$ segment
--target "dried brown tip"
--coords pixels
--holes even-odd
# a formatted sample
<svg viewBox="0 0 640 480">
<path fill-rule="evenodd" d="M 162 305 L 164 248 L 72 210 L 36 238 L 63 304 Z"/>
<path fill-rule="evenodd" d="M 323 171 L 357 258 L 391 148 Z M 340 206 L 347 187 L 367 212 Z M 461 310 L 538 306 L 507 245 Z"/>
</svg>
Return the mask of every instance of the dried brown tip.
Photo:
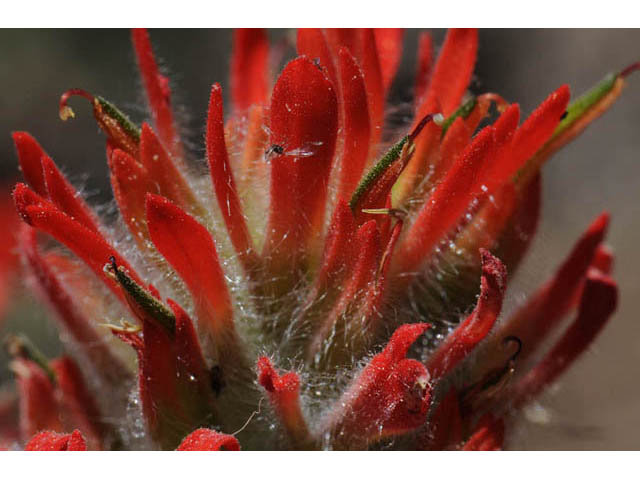
<svg viewBox="0 0 640 480">
<path fill-rule="evenodd" d="M 428 123 L 433 120 L 435 116 L 440 114 L 426 114 L 418 124 L 408 136 L 410 142 L 413 142 Z"/>
<path fill-rule="evenodd" d="M 619 74 L 619 77 L 624 78 L 625 78 L 632 73 L 638 70 L 640 70 L 640 62 L 636 62 L 632 64 L 623 69 Z"/>
</svg>

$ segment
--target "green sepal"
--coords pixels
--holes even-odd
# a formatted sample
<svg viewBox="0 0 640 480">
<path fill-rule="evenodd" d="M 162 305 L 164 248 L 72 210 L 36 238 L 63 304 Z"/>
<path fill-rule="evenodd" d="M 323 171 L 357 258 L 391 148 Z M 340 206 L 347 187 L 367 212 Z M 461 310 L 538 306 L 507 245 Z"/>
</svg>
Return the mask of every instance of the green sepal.
<svg viewBox="0 0 640 480">
<path fill-rule="evenodd" d="M 348 206 L 354 211 L 360 199 L 369 188 L 400 156 L 403 148 L 409 139 L 409 135 L 407 135 L 389 149 L 389 150 L 372 168 L 360 182 L 352 196 Z"/>
<path fill-rule="evenodd" d="M 136 282 L 127 274 L 126 269 L 122 266 L 117 266 L 114 259 L 111 259 L 111 263 L 105 267 L 107 272 L 111 274 L 118 282 L 132 301 L 136 303 L 142 310 L 165 328 L 172 334 L 175 332 L 176 318 L 172 311 L 156 298 L 147 290 Z"/>
<path fill-rule="evenodd" d="M 444 121 L 442 125 L 442 129 L 441 138 L 443 138 L 449 128 L 458 117 L 467 118 L 471 113 L 475 107 L 477 103 L 477 98 L 473 96 L 464 103 L 452 114 Z"/>
<path fill-rule="evenodd" d="M 26 337 L 22 335 L 8 335 L 5 340 L 5 344 L 10 355 L 14 357 L 18 357 L 31 360 L 41 368 L 49 378 L 54 385 L 56 381 L 55 373 L 49 365 L 49 361 L 43 353 Z"/>
<path fill-rule="evenodd" d="M 561 121 L 556 128 L 550 140 L 551 141 L 564 133 L 568 129 L 588 111 L 592 107 L 597 103 L 612 90 L 619 75 L 611 73 L 588 91 L 572 102 L 567 109 L 567 114 Z"/>
<path fill-rule="evenodd" d="M 126 133 L 132 137 L 138 142 L 140 141 L 141 133 L 141 128 L 131 121 L 128 116 L 121 111 L 116 106 L 100 96 L 96 96 L 95 99 L 98 103 L 106 115 L 114 119 Z"/>
</svg>

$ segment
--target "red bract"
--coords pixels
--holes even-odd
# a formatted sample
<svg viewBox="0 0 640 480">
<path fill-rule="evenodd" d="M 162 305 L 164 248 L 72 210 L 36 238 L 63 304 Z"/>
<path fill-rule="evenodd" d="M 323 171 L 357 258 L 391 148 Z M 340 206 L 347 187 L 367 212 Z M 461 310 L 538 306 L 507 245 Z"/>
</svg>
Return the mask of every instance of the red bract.
<svg viewBox="0 0 640 480">
<path fill-rule="evenodd" d="M 81 434 L 78 430 L 74 430 L 71 434 L 60 434 L 49 431 L 39 433 L 33 436 L 25 446 L 25 450 L 30 451 L 86 451 L 87 449 L 86 443 Z"/>
<path fill-rule="evenodd" d="M 559 87 L 520 125 L 520 107 L 491 92 L 476 96 L 467 92 L 478 50 L 478 31 L 458 28 L 448 33 L 434 65 L 431 36 L 421 35 L 415 84 L 415 115 L 396 131 L 385 131 L 385 106 L 402 54 L 402 29 L 303 29 L 297 33 L 297 55 L 272 79 L 269 37 L 263 29 L 235 31 L 229 88 L 233 110 L 224 111 L 222 86 L 212 84 L 206 120 L 205 150 L 209 176 L 201 177 L 178 133 L 167 80 L 159 71 L 146 30 L 135 30 L 131 35 L 151 115 L 140 127 L 110 101 L 80 89 L 68 90 L 60 99 L 60 117 L 71 118 L 70 99 L 78 95 L 88 100 L 104 135 L 113 193 L 121 218 L 114 224 L 99 219 L 33 137 L 20 131 L 13 135 L 25 181 L 13 189 L 14 204 L 24 223 L 17 245 L 33 285 L 56 315 L 69 354 L 49 362 L 24 340 L 11 342 L 19 402 L 13 396 L 0 404 L 0 418 L 11 415 L 19 403 L 19 420 L 0 430 L 0 446 L 22 444 L 28 449 L 159 448 L 185 450 L 294 449 L 391 448 L 490 450 L 502 448 L 515 411 L 534 399 L 586 350 L 616 309 L 617 287 L 611 276 L 613 253 L 603 243 L 609 215 L 603 214 L 588 228 L 555 275 L 507 318 L 500 318 L 508 281 L 528 249 L 539 222 L 543 163 L 613 103 L 635 65 L 609 77 L 570 105 L 568 86 Z M 553 338 L 552 346 L 530 370 L 522 367 Z M 138 357 L 137 372 L 124 357 L 128 344 Z M 562 332 L 562 321 L 577 308 L 577 318 Z M 0 259 L 0 276 L 7 275 L 4 260 Z M 56 250 L 48 237 L 65 247 Z"/>
<path fill-rule="evenodd" d="M 197 430 L 190 434 L 185 438 L 177 449 L 180 451 L 224 451 L 222 450 L 236 451 L 240 450 L 240 446 L 237 440 L 234 436 L 219 433 L 213 430 L 206 429 L 202 428 Z"/>
</svg>

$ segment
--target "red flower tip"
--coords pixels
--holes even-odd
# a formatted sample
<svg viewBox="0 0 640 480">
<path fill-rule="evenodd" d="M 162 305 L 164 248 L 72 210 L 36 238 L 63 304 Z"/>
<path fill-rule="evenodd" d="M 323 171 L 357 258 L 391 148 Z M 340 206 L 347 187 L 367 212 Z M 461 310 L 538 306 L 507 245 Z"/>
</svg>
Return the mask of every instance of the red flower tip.
<svg viewBox="0 0 640 480">
<path fill-rule="evenodd" d="M 360 448 L 374 440 L 387 436 L 405 433 L 417 428 L 425 422 L 431 396 L 430 374 L 419 361 L 405 358 L 407 352 L 412 343 L 429 328 L 430 324 L 411 324 L 401 326 L 396 330 L 383 351 L 372 359 L 337 403 L 337 409 L 331 413 L 326 428 L 332 433 L 336 448 Z"/>
<path fill-rule="evenodd" d="M 32 225 L 30 213 L 27 208 L 34 205 L 39 205 L 44 203 L 48 203 L 46 200 L 36 193 L 23 183 L 17 183 L 14 188 L 12 194 L 17 212 L 20 216 L 27 224 Z"/>
<path fill-rule="evenodd" d="M 506 283 L 507 272 L 503 263 L 483 248 L 481 252 L 482 262 L 482 273 L 479 299 L 474 310 L 443 342 L 429 359 L 427 364 L 427 368 L 435 378 L 440 378 L 455 368 L 487 335 L 495 323 L 501 310 Z"/>
<path fill-rule="evenodd" d="M 43 431 L 33 436 L 25 446 L 25 451 L 87 451 L 86 443 L 82 435 L 78 430 L 74 430 L 71 434 L 62 434 L 49 431 Z"/>
<path fill-rule="evenodd" d="M 32 136 L 26 132 L 14 132 L 12 136 L 18 156 L 21 171 L 27 182 L 40 196 L 47 197 L 47 187 L 45 181 L 41 160 L 46 154 L 42 148 Z"/>
<path fill-rule="evenodd" d="M 294 447 L 301 448 L 310 442 L 309 433 L 300 405 L 300 380 L 296 372 L 288 372 L 283 375 L 277 373 L 268 357 L 263 357 L 258 358 L 258 382 L 267 392 L 271 404 L 293 443 Z"/>
<path fill-rule="evenodd" d="M 165 146 L 174 154 L 180 152 L 179 141 L 175 131 L 173 116 L 170 103 L 170 91 L 168 78 L 161 74 L 156 63 L 148 33 L 146 29 L 132 29 L 131 36 L 142 81 L 152 116 L 160 137 Z"/>
<path fill-rule="evenodd" d="M 202 428 L 196 430 L 187 436 L 176 450 L 181 451 L 240 451 L 240 444 L 234 436 L 220 433 L 206 428 Z"/>
<path fill-rule="evenodd" d="M 603 328 L 617 307 L 618 299 L 618 288 L 616 282 L 609 277 L 591 268 L 587 275 L 576 319 L 541 361 L 522 378 L 515 387 L 511 398 L 515 406 L 519 407 L 539 394 L 546 387 L 554 382 L 590 345 Z"/>
<path fill-rule="evenodd" d="M 245 112 L 253 104 L 263 105 L 267 102 L 269 83 L 269 43 L 265 29 L 248 28 L 244 29 L 233 29 L 233 49 L 230 70 L 231 97 L 234 109 L 240 112 Z"/>
</svg>

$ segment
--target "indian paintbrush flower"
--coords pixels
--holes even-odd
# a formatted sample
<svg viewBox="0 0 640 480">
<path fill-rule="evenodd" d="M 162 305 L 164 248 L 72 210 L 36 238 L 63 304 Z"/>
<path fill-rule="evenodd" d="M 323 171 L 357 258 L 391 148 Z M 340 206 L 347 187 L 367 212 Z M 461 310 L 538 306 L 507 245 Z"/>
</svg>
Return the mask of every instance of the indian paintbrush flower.
<svg viewBox="0 0 640 480">
<path fill-rule="evenodd" d="M 146 30 L 133 30 L 132 39 L 150 112 L 150 121 L 138 125 L 109 100 L 80 89 L 66 91 L 59 102 L 62 120 L 76 116 L 69 103 L 77 96 L 87 99 L 105 137 L 113 194 L 128 234 L 97 216 L 32 136 L 21 131 L 12 134 L 25 182 L 16 185 L 12 196 L 21 219 L 19 251 L 33 286 L 50 307 L 65 335 L 69 354 L 54 360 L 45 359 L 22 337 L 8 339 L 19 398 L 18 438 L 4 437 L 5 446 L 14 441 L 28 449 L 145 448 L 180 449 L 353 449 L 378 448 L 487 450 L 503 448 L 506 429 L 517 411 L 554 381 L 590 345 L 616 308 L 617 287 L 611 275 L 613 255 L 603 243 L 609 219 L 604 212 L 586 230 L 552 278 L 509 317 L 499 319 L 508 282 L 534 236 L 540 213 L 541 167 L 550 156 L 580 133 L 613 103 L 636 65 L 608 77 L 572 103 L 567 85 L 558 88 L 521 124 L 519 106 L 491 93 L 474 96 L 467 92 L 476 59 L 478 36 L 476 30 L 450 30 L 434 63 L 430 35 L 420 35 L 413 121 L 391 145 L 386 144 L 385 101 L 402 54 L 403 32 L 399 29 L 299 29 L 296 55 L 271 84 L 269 43 L 264 30 L 235 30 L 230 83 L 232 110 L 224 106 L 221 85 L 212 85 L 206 124 L 207 176 L 192 165 L 174 118 L 168 79 L 159 72 Z M 542 351 L 546 340 L 559 333 L 551 347 Z"/>
</svg>

